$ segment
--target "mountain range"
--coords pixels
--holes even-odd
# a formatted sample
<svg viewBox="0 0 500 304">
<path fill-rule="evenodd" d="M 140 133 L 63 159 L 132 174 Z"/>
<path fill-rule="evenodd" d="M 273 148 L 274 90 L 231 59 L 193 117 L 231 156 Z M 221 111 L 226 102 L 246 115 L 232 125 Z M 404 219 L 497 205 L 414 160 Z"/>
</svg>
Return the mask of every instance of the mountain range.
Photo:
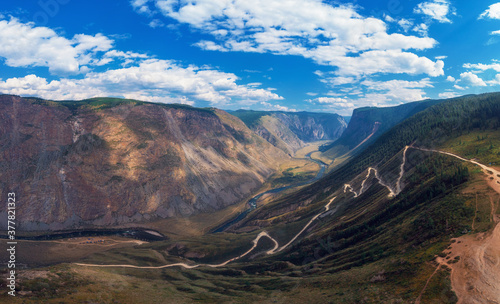
<svg viewBox="0 0 500 304">
<path fill-rule="evenodd" d="M 74 296 L 95 301 L 95 292 L 101 297 L 153 302 L 170 297 L 179 303 L 204 302 L 416 303 L 484 303 L 498 300 L 500 219 L 500 92 L 441 100 L 427 100 L 390 108 L 363 108 L 355 111 L 347 127 L 340 116 L 324 114 L 238 111 L 229 113 L 215 109 L 198 109 L 180 105 L 159 105 L 130 100 L 110 99 L 58 102 L 4 95 L 0 97 L 2 194 L 13 189 L 24 200 L 19 206 L 19 221 L 25 230 L 73 228 L 77 225 L 118 226 L 135 220 L 147 229 L 155 229 L 154 217 L 170 218 L 195 228 L 200 220 L 218 223 L 213 217 L 230 205 L 250 197 L 303 146 L 316 140 L 337 140 L 322 149 L 324 157 L 349 153 L 349 158 L 317 181 L 258 200 L 256 207 L 221 233 L 178 233 L 165 226 L 160 232 L 169 237 L 165 240 L 122 247 L 99 249 L 78 255 L 69 249 L 75 244 L 50 244 L 65 249 L 58 260 L 79 263 L 61 266 L 45 257 L 32 260 L 59 274 L 46 280 L 26 279 L 26 290 L 35 290 L 32 300 L 42 299 L 47 291 L 44 284 L 66 293 L 52 296 L 62 301 Z M 148 294 L 141 298 L 128 291 L 128 285 L 148 287 Z M 99 278 L 104 275 L 116 285 L 108 289 L 96 288 Z M 78 221 L 67 223 L 76 214 Z M 26 251 L 34 244 L 26 243 Z"/>
</svg>

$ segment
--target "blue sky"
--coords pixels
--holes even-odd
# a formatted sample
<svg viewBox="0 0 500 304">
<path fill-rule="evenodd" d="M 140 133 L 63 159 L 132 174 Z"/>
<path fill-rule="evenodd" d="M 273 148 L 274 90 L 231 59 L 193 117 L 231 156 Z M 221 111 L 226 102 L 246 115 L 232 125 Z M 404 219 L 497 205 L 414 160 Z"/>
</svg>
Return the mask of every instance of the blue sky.
<svg viewBox="0 0 500 304">
<path fill-rule="evenodd" d="M 27 1 L 3 1 L 0 5 L 0 93 L 42 97 L 48 99 L 81 99 L 99 96 L 125 97 L 157 102 L 189 104 L 204 107 L 210 106 L 233 110 L 241 108 L 263 110 L 316 111 L 349 115 L 354 108 L 366 106 L 389 106 L 429 98 L 447 98 L 462 95 L 500 90 L 500 2 L 492 1 L 415 0 L 355 1 L 285 0 L 123 0 L 111 1 L 43 0 Z"/>
</svg>

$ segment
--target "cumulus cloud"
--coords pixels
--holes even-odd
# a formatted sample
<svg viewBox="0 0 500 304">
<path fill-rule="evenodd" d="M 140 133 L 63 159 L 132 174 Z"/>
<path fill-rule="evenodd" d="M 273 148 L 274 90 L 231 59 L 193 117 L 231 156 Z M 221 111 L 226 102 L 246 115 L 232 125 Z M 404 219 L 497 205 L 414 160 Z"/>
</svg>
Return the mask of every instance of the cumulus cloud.
<svg viewBox="0 0 500 304">
<path fill-rule="evenodd" d="M 393 80 L 387 81 L 378 81 L 366 80 L 361 83 L 370 90 L 380 92 L 375 94 L 380 103 L 388 103 L 390 104 L 415 101 L 424 99 L 426 94 L 423 89 L 433 87 L 432 83 L 429 78 L 425 78 L 418 81 Z"/>
<path fill-rule="evenodd" d="M 376 73 L 394 73 L 427 74 L 432 77 L 443 74 L 441 61 L 434 62 L 425 57 L 420 57 L 409 51 L 433 48 L 437 43 L 434 39 L 427 37 L 420 37 L 398 34 L 388 34 L 385 22 L 379 19 L 361 16 L 354 6 L 343 5 L 333 6 L 318 0 L 257 0 L 253 1 L 237 0 L 230 1 L 210 0 L 175 1 L 169 0 L 149 0 L 148 2 L 135 0 L 133 4 L 137 9 L 149 4 L 148 9 L 156 9 L 164 15 L 209 35 L 215 39 L 201 41 L 195 44 L 204 50 L 217 51 L 235 51 L 278 54 L 283 55 L 297 55 L 314 60 L 318 64 L 339 67 L 338 73 L 344 76 L 370 75 Z M 378 68 L 378 55 L 382 56 L 385 64 Z"/>
<path fill-rule="evenodd" d="M 426 74 L 433 77 L 440 76 L 444 74 L 443 68 L 445 63 L 441 60 L 433 61 L 425 57 L 420 57 L 412 53 L 397 51 L 399 50 L 389 50 L 385 51 L 370 51 L 362 53 L 359 57 L 345 57 L 337 61 L 338 66 L 338 74 L 343 75 L 369 75 L 377 73 L 386 73 L 409 74 L 413 75 L 422 74 Z"/>
<path fill-rule="evenodd" d="M 254 104 L 262 101 L 279 100 L 283 98 L 267 89 L 257 89 L 247 85 L 239 85 L 235 82 L 239 79 L 236 75 L 215 70 L 193 66 L 183 67 L 171 61 L 154 59 L 143 60 L 139 65 L 120 69 L 114 69 L 101 73 L 90 72 L 82 79 L 63 79 L 50 81 L 34 75 L 29 75 L 22 78 L 11 78 L 0 82 L 0 92 L 8 94 L 25 95 L 33 95 L 49 99 L 81 99 L 99 96 L 118 96 L 149 101 L 191 103 L 198 101 L 205 101 L 212 105 L 225 105 L 232 102 L 237 103 Z"/>
<path fill-rule="evenodd" d="M 433 85 L 429 77 L 416 81 L 395 80 L 385 81 L 377 81 L 369 79 L 363 81 L 359 84 L 363 87 L 363 90 L 346 88 L 345 92 L 348 97 L 342 95 L 331 91 L 332 97 L 321 97 L 305 100 L 310 103 L 328 108 L 327 109 L 343 115 L 347 115 L 351 113 L 354 108 L 370 106 L 384 107 L 398 105 L 407 102 L 422 100 L 426 98 L 425 88 L 432 88 Z"/>
<path fill-rule="evenodd" d="M 479 77 L 475 74 L 471 72 L 465 72 L 461 74 L 460 75 L 460 80 L 467 85 L 474 86 L 487 86 L 487 84 Z"/>
<path fill-rule="evenodd" d="M 114 41 L 101 34 L 91 35 L 79 34 L 70 39 L 60 36 L 50 28 L 44 27 L 35 27 L 33 23 L 21 23 L 16 17 L 9 20 L 0 20 L 0 57 L 5 58 L 5 64 L 14 67 L 48 67 L 50 72 L 54 74 L 76 74 L 89 69 L 85 66 L 100 65 L 103 63 L 99 61 L 97 54 L 111 49 Z"/>
<path fill-rule="evenodd" d="M 414 11 L 415 13 L 427 15 L 428 17 L 441 23 L 451 23 L 451 21 L 448 17 L 449 14 L 455 14 L 453 10 L 450 5 L 449 1 L 445 0 L 435 0 L 433 1 L 425 2 L 418 4 Z"/>
<path fill-rule="evenodd" d="M 398 21 L 398 23 L 405 32 L 407 32 L 411 29 L 413 25 L 413 21 L 406 19 L 402 18 L 402 19 Z"/>
<path fill-rule="evenodd" d="M 482 63 L 477 64 L 473 64 L 467 63 L 463 65 L 463 67 L 469 69 L 473 69 L 477 71 L 484 71 L 489 70 L 491 69 L 497 71 L 495 72 L 500 72 L 500 63 L 498 63 L 494 62 L 496 63 L 486 64 L 480 64 Z"/>
<path fill-rule="evenodd" d="M 413 28 L 413 32 L 414 31 L 418 33 L 423 36 L 427 36 L 428 35 L 429 25 L 426 24 L 426 23 L 422 23 L 417 25 Z"/>
<path fill-rule="evenodd" d="M 350 115 L 353 109 L 357 107 L 354 103 L 354 101 L 345 98 L 335 97 L 317 97 L 317 98 L 305 100 L 309 103 L 322 106 L 322 107 L 341 115 Z"/>
<path fill-rule="evenodd" d="M 150 21 L 148 25 L 149 26 L 152 28 L 164 27 L 165 25 L 161 20 L 157 19 L 154 19 Z"/>
<path fill-rule="evenodd" d="M 238 84 L 239 79 L 235 74 L 223 72 L 209 67 L 183 66 L 175 61 L 155 59 L 146 54 L 113 49 L 113 40 L 101 34 L 92 35 L 78 34 L 71 39 L 61 36 L 48 27 L 36 27 L 31 23 L 23 23 L 14 18 L 8 20 L 0 20 L 0 57 L 5 58 L 5 64 L 14 67 L 47 67 L 52 74 L 59 74 L 59 78 L 50 81 L 45 78 L 34 75 L 15 77 L 4 80 L 0 79 L 0 93 L 28 96 L 37 96 L 48 99 L 82 99 L 99 96 L 113 96 L 138 99 L 147 101 L 194 104 L 198 102 L 218 106 L 236 103 L 252 104 L 284 99 L 269 88 L 259 88 L 260 84 L 255 83 L 246 85 Z M 103 72 L 92 71 L 90 67 L 107 65 L 112 62 L 121 63 L 121 68 L 109 68 Z M 135 4 L 140 5 L 148 2 L 137 0 Z M 85 74 L 76 78 L 70 78 L 77 74 Z"/>
<path fill-rule="evenodd" d="M 500 85 L 500 74 L 497 74 L 493 80 L 487 81 L 488 84 L 492 86 L 495 86 Z"/>
<path fill-rule="evenodd" d="M 263 101 L 259 104 L 263 106 L 263 108 L 261 107 L 262 110 L 267 110 L 280 111 L 293 112 L 297 112 L 297 110 L 295 109 L 284 106 L 277 104 L 273 104 L 266 102 Z"/>
<path fill-rule="evenodd" d="M 147 3 L 148 3 L 148 0 L 131 0 L 130 2 L 132 6 L 137 12 L 148 15 L 152 15 L 153 13 L 150 9 Z"/>
<path fill-rule="evenodd" d="M 454 92 L 443 92 L 445 93 L 441 93 L 437 96 L 439 96 L 439 98 L 446 99 L 454 98 L 459 96 L 460 95 Z"/>
<path fill-rule="evenodd" d="M 311 103 L 325 104 L 329 104 L 342 105 L 345 107 L 351 107 L 354 105 L 351 103 L 347 104 L 347 100 L 345 98 L 325 97 L 318 97 L 318 98 L 306 100 Z"/>
<path fill-rule="evenodd" d="M 454 77 L 450 76 L 449 75 L 446 79 L 446 81 L 451 82 L 455 82 L 456 80 Z"/>
<path fill-rule="evenodd" d="M 320 74 L 316 73 L 320 78 L 320 81 L 332 87 L 339 86 L 347 84 L 351 84 L 355 83 L 359 80 L 357 78 L 351 77 L 335 76 L 336 75 L 333 73 L 328 73 L 328 75 L 334 75 L 334 76 L 327 76 L 327 74 L 321 73 Z"/>
<path fill-rule="evenodd" d="M 479 16 L 480 19 L 487 19 L 485 18 L 492 19 L 500 19 L 500 2 L 498 3 L 497 3 L 490 5 L 488 9 Z"/>
</svg>

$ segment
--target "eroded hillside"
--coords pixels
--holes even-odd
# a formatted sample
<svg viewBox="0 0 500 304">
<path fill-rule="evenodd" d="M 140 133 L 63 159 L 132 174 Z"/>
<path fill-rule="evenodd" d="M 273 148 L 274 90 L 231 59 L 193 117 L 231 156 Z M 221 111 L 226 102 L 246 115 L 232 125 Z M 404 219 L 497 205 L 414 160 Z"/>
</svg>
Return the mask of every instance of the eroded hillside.
<svg viewBox="0 0 500 304">
<path fill-rule="evenodd" d="M 151 104 L 133 101 L 109 99 L 97 99 L 78 102 L 55 102 L 4 95 L 0 97 L 0 155 L 1 195 L 14 191 L 18 198 L 18 224 L 25 230 L 59 229 L 87 225 L 114 225 L 160 217 L 184 216 L 217 210 L 240 201 L 257 189 L 274 171 L 280 161 L 288 159 L 284 153 L 253 133 L 238 119 L 222 111 L 214 109 L 197 109 L 186 106 Z"/>
</svg>

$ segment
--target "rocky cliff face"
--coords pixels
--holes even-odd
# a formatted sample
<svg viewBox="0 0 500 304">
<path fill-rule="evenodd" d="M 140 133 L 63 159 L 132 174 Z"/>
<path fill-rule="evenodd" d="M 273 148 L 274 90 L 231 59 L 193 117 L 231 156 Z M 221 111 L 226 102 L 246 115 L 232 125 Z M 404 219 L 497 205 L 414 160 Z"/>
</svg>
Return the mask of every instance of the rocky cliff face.
<svg viewBox="0 0 500 304">
<path fill-rule="evenodd" d="M 336 114 L 327 113 L 289 112 L 269 112 L 247 111 L 240 110 L 230 113 L 241 118 L 248 126 L 265 139 L 288 154 L 292 154 L 299 149 L 305 146 L 307 142 L 312 142 L 322 140 L 334 140 L 340 137 L 347 127 L 347 124 L 342 117 Z"/>
<path fill-rule="evenodd" d="M 256 189 L 275 171 L 279 161 L 288 158 L 285 154 L 252 132 L 238 119 L 222 111 L 214 109 L 197 109 L 184 106 L 151 104 L 124 100 L 97 99 L 80 102 L 54 102 L 3 95 L 0 100 L 0 195 L 5 198 L 8 192 L 15 192 L 17 197 L 17 223 L 25 230 L 61 229 L 78 227 L 115 225 L 161 217 L 186 216 L 220 209 L 239 201 Z M 5 216 L 5 206 L 1 205 L 0 210 Z"/>
</svg>

